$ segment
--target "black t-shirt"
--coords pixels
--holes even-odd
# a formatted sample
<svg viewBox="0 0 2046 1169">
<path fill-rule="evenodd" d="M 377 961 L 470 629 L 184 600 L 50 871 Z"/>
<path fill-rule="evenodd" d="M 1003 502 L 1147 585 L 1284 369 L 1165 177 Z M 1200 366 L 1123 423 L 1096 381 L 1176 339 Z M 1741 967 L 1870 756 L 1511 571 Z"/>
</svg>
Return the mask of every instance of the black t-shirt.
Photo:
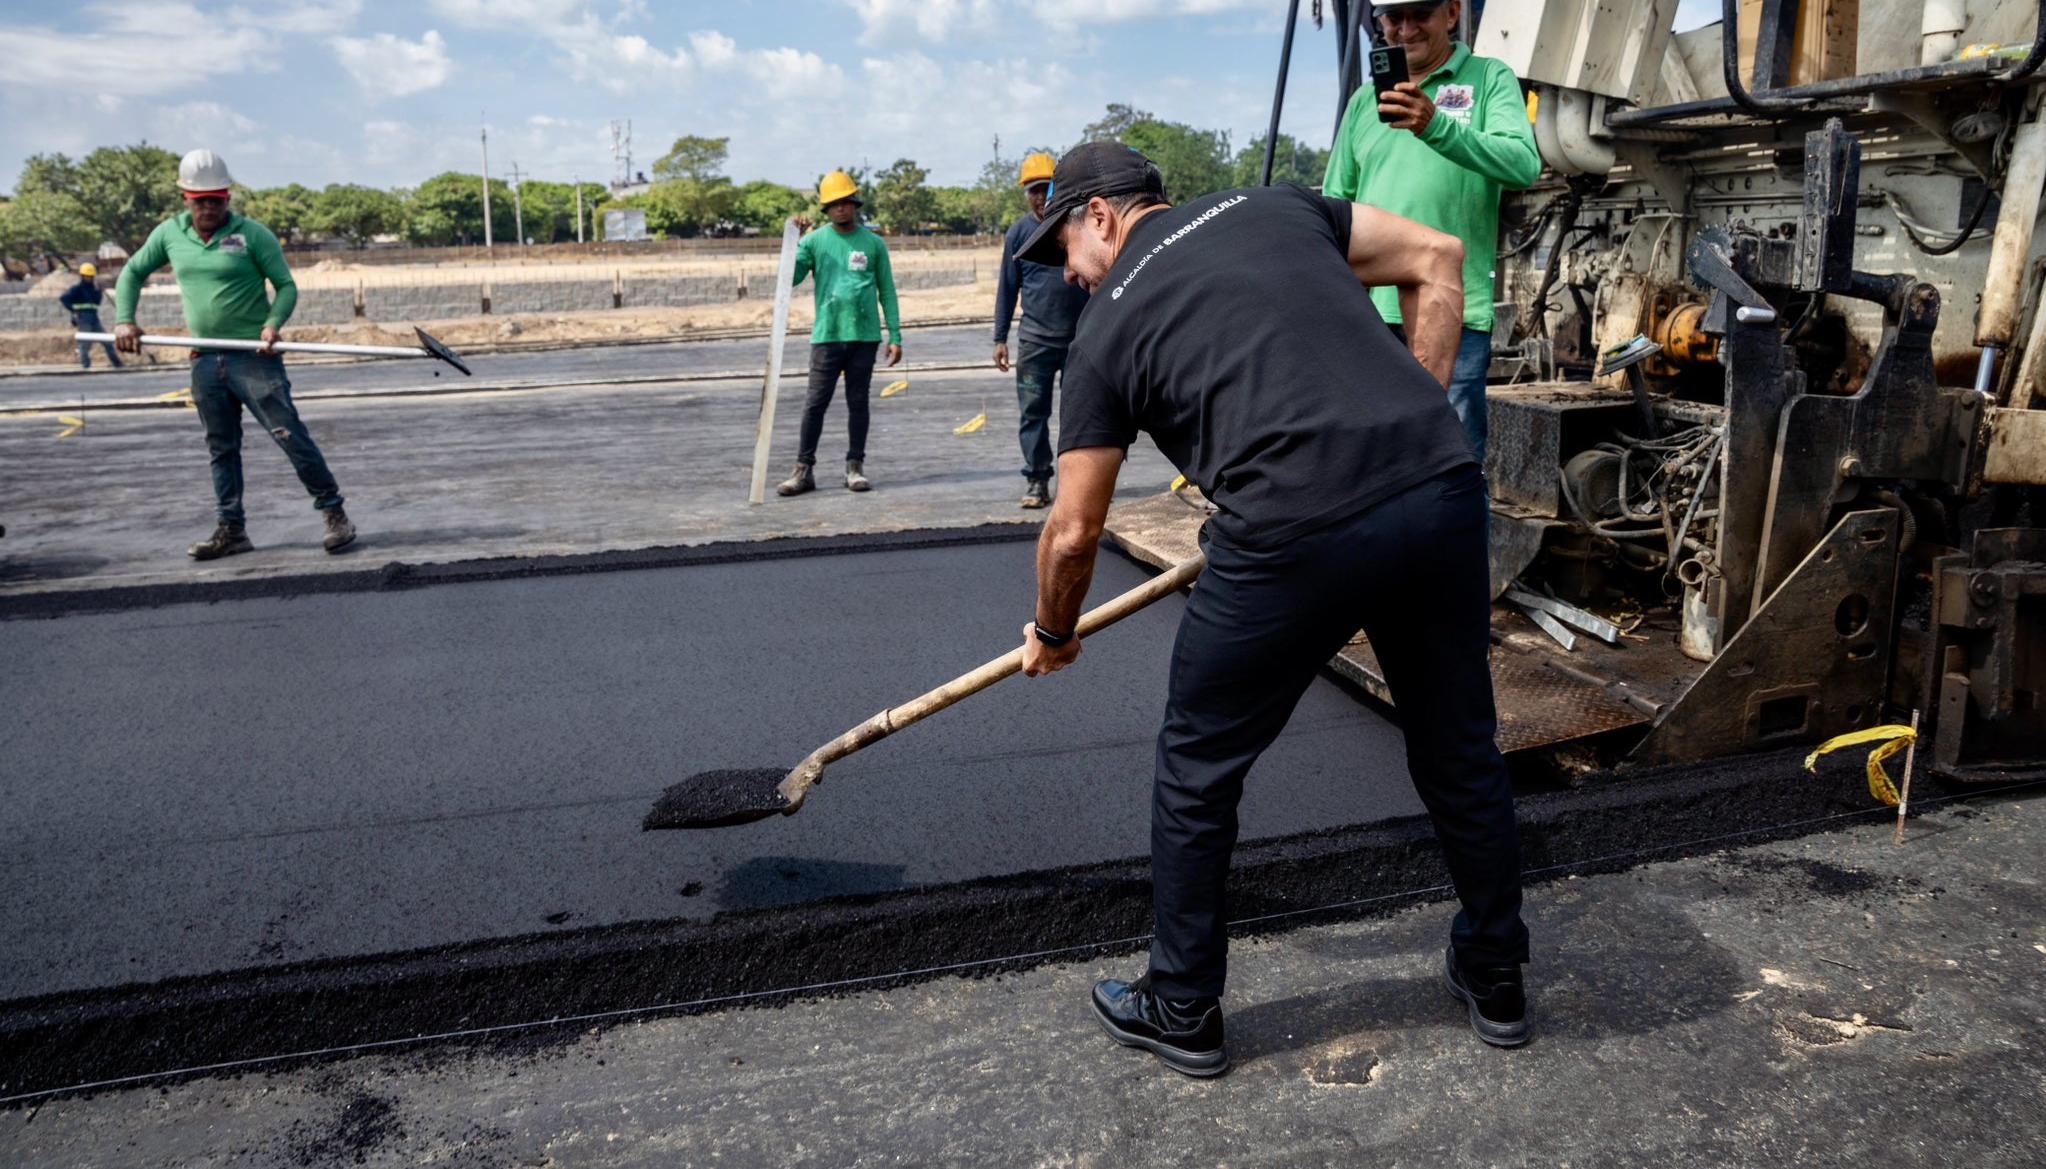
<svg viewBox="0 0 2046 1169">
<path fill-rule="evenodd" d="M 1353 206 L 1291 185 L 1222 192 L 1150 215 L 1136 225 L 1116 263 L 1081 315 L 1065 372 L 1059 449 L 1129 445 L 1141 431 L 1219 508 L 1210 529 L 1239 547 L 1264 548 L 1351 516 L 1406 488 L 1474 460 L 1446 392 L 1388 329 L 1347 262 Z"/>
</svg>

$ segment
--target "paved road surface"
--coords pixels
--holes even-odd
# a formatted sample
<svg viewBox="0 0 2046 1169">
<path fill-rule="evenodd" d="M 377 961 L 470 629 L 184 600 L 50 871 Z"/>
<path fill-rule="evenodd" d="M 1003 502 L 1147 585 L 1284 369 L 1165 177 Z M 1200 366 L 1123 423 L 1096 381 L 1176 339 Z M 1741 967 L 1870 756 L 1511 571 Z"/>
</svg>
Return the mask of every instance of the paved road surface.
<svg viewBox="0 0 2046 1169">
<path fill-rule="evenodd" d="M 466 358 L 475 375 L 471 380 L 436 361 L 291 362 L 290 373 L 297 394 L 392 392 L 411 389 L 448 390 L 465 384 L 537 384 L 554 381 L 696 375 L 744 370 L 756 379 L 764 369 L 768 345 L 764 337 L 733 340 L 597 346 L 521 353 L 481 354 Z M 94 371 L 0 377 L 0 410 L 35 404 L 60 404 L 68 409 L 78 403 L 150 397 L 189 386 L 179 366 L 109 372 L 102 364 Z M 905 364 L 975 364 L 989 361 L 992 353 L 991 323 L 905 331 Z M 790 336 L 784 354 L 787 385 L 798 401 L 808 360 L 808 334 Z M 877 370 L 877 388 L 887 384 L 886 369 Z"/>
<path fill-rule="evenodd" d="M 801 815 L 713 833 L 641 833 L 638 821 L 666 783 L 715 766 L 788 766 L 847 727 L 1012 647 L 1034 597 L 1031 542 L 1018 542 L 168 607 L 0 623 L 0 807 L 1 997 L 627 921 L 683 917 L 1142 855 L 1146 851 L 1150 764 L 1179 600 L 1173 597 L 1093 640 L 1075 669 L 1048 680 L 1017 679 L 834 767 Z M 1324 680 L 1256 774 L 1243 810 L 1246 840 L 1417 812 L 1396 730 Z M 1095 582 L 1098 599 L 1138 583 L 1145 574 L 1111 553 Z"/>
</svg>

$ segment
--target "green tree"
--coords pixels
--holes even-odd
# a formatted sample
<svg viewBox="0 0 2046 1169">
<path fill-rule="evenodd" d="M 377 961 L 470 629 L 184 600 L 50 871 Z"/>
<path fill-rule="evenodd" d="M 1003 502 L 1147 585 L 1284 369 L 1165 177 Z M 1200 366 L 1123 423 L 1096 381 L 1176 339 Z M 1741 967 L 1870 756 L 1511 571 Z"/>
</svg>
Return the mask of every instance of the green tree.
<svg viewBox="0 0 2046 1169">
<path fill-rule="evenodd" d="M 1156 120 L 1151 114 L 1122 103 L 1109 103 L 1103 118 L 1087 126 L 1082 133 L 1082 141 L 1123 140 L 1124 133 L 1137 124 Z"/>
<path fill-rule="evenodd" d="M 738 187 L 736 203 L 729 215 L 734 221 L 769 234 L 779 233 L 786 218 L 810 213 L 815 201 L 810 193 L 765 180 L 757 180 Z"/>
<path fill-rule="evenodd" d="M 237 211 L 267 227 L 285 243 L 299 242 L 309 229 L 317 193 L 296 182 L 285 186 L 261 189 L 237 189 L 235 203 Z"/>
<path fill-rule="evenodd" d="M 33 156 L 26 162 L 17 189 L 19 194 L 64 194 L 75 200 L 87 224 L 102 241 L 111 241 L 133 252 L 157 225 L 180 209 L 180 194 L 176 184 L 178 156 L 146 143 L 125 147 L 100 147 L 76 162 L 61 154 Z"/>
<path fill-rule="evenodd" d="M 1202 130 L 1180 123 L 1145 120 L 1130 125 L 1120 136 L 1121 141 L 1146 155 L 1159 169 L 1163 177 L 1167 197 L 1175 202 L 1182 202 L 1232 185 L 1233 170 L 1227 131 Z"/>
<path fill-rule="evenodd" d="M 472 245 L 484 242 L 481 176 L 448 171 L 427 180 L 414 190 L 407 206 L 403 231 L 410 242 L 422 246 Z M 491 217 L 493 238 L 511 244 L 515 235 L 513 199 L 509 190 L 500 180 L 491 180 Z"/>
<path fill-rule="evenodd" d="M 65 254 L 92 251 L 101 240 L 75 197 L 70 194 L 37 189 L 22 191 L 11 201 L 0 207 L 0 257 L 21 260 L 44 259 L 59 261 Z"/>
<path fill-rule="evenodd" d="M 872 209 L 876 222 L 889 231 L 898 233 L 918 231 L 934 217 L 936 201 L 925 184 L 928 177 L 927 171 L 910 159 L 903 158 L 895 161 L 875 178 L 872 196 Z"/>
<path fill-rule="evenodd" d="M 1280 133 L 1274 153 L 1273 183 L 1290 182 L 1313 188 L 1319 188 L 1327 166 L 1329 151 L 1316 149 L 1288 135 Z M 1237 154 L 1233 167 L 1232 184 L 1236 186 L 1257 186 L 1262 178 L 1264 146 L 1264 135 L 1259 135 Z"/>
<path fill-rule="evenodd" d="M 690 135 L 676 139 L 668 152 L 655 162 L 651 168 L 655 181 L 683 179 L 706 183 L 720 176 L 727 158 L 729 138 L 713 138 Z"/>
<path fill-rule="evenodd" d="M 728 218 L 738 201 L 738 189 L 722 177 L 710 180 L 677 179 L 655 184 L 640 197 L 645 210 L 649 232 L 662 238 L 687 238 L 699 235 L 723 218 Z"/>
<path fill-rule="evenodd" d="M 928 188 L 933 200 L 933 212 L 929 220 L 948 232 L 960 234 L 970 234 L 980 230 L 980 194 L 975 188 L 948 186 Z"/>
<path fill-rule="evenodd" d="M 330 184 L 316 196 L 312 213 L 304 225 L 309 229 L 330 234 L 345 241 L 352 247 L 361 248 L 376 236 L 399 230 L 405 223 L 404 207 L 393 195 L 383 190 L 355 184 Z"/>
</svg>

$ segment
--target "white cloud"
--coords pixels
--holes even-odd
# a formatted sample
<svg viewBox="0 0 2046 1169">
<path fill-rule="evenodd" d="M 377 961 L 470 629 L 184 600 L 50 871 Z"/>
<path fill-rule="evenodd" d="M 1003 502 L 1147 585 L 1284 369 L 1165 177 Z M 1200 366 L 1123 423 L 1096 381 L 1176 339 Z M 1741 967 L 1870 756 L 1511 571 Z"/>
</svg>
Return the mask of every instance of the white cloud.
<svg viewBox="0 0 2046 1169">
<path fill-rule="evenodd" d="M 428 30 L 419 42 L 411 42 L 389 33 L 379 33 L 369 38 L 334 37 L 329 42 L 338 61 L 362 88 L 374 96 L 405 96 L 439 87 L 446 82 L 452 71 L 452 61 L 447 57 L 445 41 L 436 30 Z"/>
<path fill-rule="evenodd" d="M 863 25 L 862 43 L 873 45 L 885 44 L 907 32 L 928 41 L 944 41 L 957 29 L 991 30 L 996 12 L 995 0 L 839 0 L 858 15 Z"/>
<path fill-rule="evenodd" d="M 1054 28 L 1092 24 L 1115 23 L 1158 17 L 1205 16 L 1238 11 L 1264 10 L 1270 7 L 1269 0 L 1041 0 L 1030 8 L 1033 14 L 1043 23 Z"/>
<path fill-rule="evenodd" d="M 353 26 L 362 9 L 362 0 L 297 0 L 287 3 L 274 1 L 260 8 L 231 7 L 224 16 L 230 25 L 255 27 L 298 36 L 323 36 L 341 32 Z"/>
<path fill-rule="evenodd" d="M 150 97 L 204 85 L 214 78 L 276 69 L 277 43 L 269 33 L 255 27 L 226 25 L 188 3 L 155 3 L 148 0 L 114 0 L 86 6 L 91 31 L 63 33 L 47 26 L 0 24 L 0 42 L 7 45 L 7 68 L 0 71 L 0 87 L 35 89 L 57 86 L 75 87 L 87 78 L 94 91 L 117 97 Z"/>
</svg>

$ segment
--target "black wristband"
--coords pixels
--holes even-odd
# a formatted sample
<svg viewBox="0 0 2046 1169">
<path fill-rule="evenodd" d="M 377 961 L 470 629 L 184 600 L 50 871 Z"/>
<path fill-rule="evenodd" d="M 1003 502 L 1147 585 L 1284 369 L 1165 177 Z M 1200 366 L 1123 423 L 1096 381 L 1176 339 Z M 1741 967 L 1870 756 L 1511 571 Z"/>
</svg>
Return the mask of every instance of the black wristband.
<svg viewBox="0 0 2046 1169">
<path fill-rule="evenodd" d="M 1052 633 L 1033 622 L 1033 632 L 1035 637 L 1045 645 L 1055 648 L 1062 647 L 1073 640 L 1072 634 L 1062 635 Z"/>
</svg>

